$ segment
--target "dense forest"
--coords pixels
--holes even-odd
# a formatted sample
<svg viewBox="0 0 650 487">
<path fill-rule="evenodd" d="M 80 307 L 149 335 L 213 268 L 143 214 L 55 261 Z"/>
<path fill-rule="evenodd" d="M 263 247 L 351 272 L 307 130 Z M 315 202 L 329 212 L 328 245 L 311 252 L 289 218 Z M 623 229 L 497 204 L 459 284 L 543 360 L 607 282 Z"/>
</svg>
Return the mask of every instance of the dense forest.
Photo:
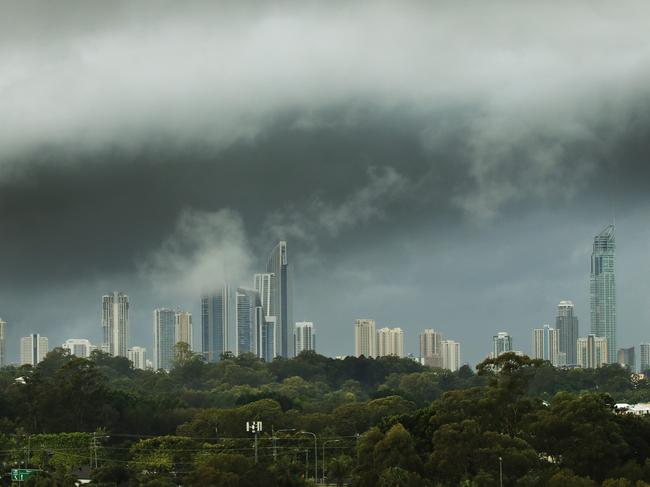
<svg viewBox="0 0 650 487">
<path fill-rule="evenodd" d="M 91 485 L 200 486 L 312 486 L 315 477 L 331 485 L 378 486 L 498 486 L 501 478 L 504 486 L 578 486 L 635 487 L 650 486 L 650 418 L 615 412 L 615 402 L 650 402 L 650 383 L 615 364 L 592 370 L 554 368 L 547 362 L 506 354 L 479 364 L 475 372 L 466 365 L 456 372 L 427 368 L 411 360 L 393 357 L 332 359 L 310 352 L 291 360 L 277 359 L 267 364 L 249 355 L 223 357 L 218 363 L 206 363 L 183 344 L 177 346 L 175 366 L 170 372 L 135 370 L 126 358 L 112 357 L 97 351 L 88 359 L 77 358 L 58 348 L 36 367 L 6 367 L 0 370 L 0 455 L 3 467 L 3 482 L 8 483 L 10 468 L 27 467 L 41 470 L 23 485 L 74 485 L 77 478 L 91 478 Z M 261 422 L 263 428 L 257 435 L 245 430 L 247 422 Z"/>
</svg>

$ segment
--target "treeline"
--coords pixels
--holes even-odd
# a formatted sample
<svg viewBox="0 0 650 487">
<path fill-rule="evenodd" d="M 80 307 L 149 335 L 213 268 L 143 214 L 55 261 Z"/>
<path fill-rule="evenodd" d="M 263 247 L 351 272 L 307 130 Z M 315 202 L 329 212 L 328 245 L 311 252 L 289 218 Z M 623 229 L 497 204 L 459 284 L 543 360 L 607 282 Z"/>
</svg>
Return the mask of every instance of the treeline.
<svg viewBox="0 0 650 487">
<path fill-rule="evenodd" d="M 411 360 L 392 357 L 372 359 L 349 357 L 341 361 L 306 352 L 294 359 L 265 363 L 249 355 L 223 357 L 219 363 L 207 363 L 181 344 L 172 372 L 134 370 L 128 360 L 95 351 L 90 359 L 76 358 L 57 348 L 36 367 L 6 367 L 0 371 L 0 459 L 7 470 L 12 467 L 35 467 L 44 471 L 25 485 L 72 485 L 80 467 L 92 466 L 93 485 L 304 486 L 315 476 L 340 484 L 351 482 L 354 486 L 497 486 L 502 475 L 504 486 L 643 486 L 650 482 L 650 420 L 614 412 L 613 403 L 650 401 L 650 384 L 616 365 L 593 370 L 562 370 L 542 361 L 507 354 L 479 365 L 476 373 L 466 366 L 454 373 L 422 366 Z M 247 421 L 260 421 L 264 426 L 257 439 L 257 464 L 253 436 L 244 429 Z M 319 463 L 314 473 L 315 455 Z"/>
</svg>

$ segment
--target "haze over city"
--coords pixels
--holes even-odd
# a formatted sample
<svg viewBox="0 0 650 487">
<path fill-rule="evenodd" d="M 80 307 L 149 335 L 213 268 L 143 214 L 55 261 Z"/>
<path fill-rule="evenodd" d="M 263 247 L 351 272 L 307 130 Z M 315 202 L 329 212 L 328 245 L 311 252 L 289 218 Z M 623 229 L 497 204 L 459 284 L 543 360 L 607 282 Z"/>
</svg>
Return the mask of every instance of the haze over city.
<svg viewBox="0 0 650 487">
<path fill-rule="evenodd" d="M 0 263 L 0 315 L 7 323 L 8 360 L 17 361 L 18 338 L 32 332 L 48 336 L 52 347 L 74 336 L 101 342 L 101 296 L 116 289 L 130 294 L 131 343 L 151 347 L 152 309 L 177 305 L 200 317 L 200 296 L 227 281 L 251 287 L 253 273 L 263 271 L 270 250 L 278 239 L 287 240 L 294 274 L 294 318 L 316 323 L 318 352 L 331 356 L 353 354 L 353 320 L 372 317 L 379 326 L 400 326 L 405 332 L 405 352 L 417 353 L 417 334 L 432 327 L 462 344 L 462 362 L 477 363 L 491 351 L 491 336 L 504 329 L 513 335 L 515 349 L 530 351 L 531 329 L 554 322 L 558 302 L 572 299 L 582 335 L 589 331 L 589 267 L 593 236 L 616 220 L 618 347 L 650 341 L 650 257 L 649 73 L 648 6 L 641 2 L 628 2 L 625 15 L 613 7 L 574 2 L 559 13 L 548 7 L 501 1 L 499 9 L 477 4 L 470 13 L 457 3 L 427 4 L 366 3 L 314 5 L 201 4 L 182 10 L 174 2 L 161 2 L 155 14 L 126 2 L 94 4 L 72 2 L 76 8 L 62 12 L 52 5 L 13 4 L 0 17 Z"/>
</svg>

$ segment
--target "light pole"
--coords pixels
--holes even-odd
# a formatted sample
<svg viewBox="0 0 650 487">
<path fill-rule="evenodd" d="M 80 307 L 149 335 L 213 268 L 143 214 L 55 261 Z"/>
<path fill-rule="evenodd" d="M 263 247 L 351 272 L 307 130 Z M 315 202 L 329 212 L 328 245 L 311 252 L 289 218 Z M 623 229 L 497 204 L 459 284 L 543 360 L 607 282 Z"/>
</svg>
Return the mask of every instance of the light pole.
<svg viewBox="0 0 650 487">
<path fill-rule="evenodd" d="M 327 440 L 323 442 L 322 449 L 322 480 L 323 486 L 325 483 L 325 470 L 326 466 L 325 457 L 325 445 L 328 443 L 340 442 L 340 440 L 336 439 L 332 439 L 334 440 Z"/>
<path fill-rule="evenodd" d="M 500 487 L 503 487 L 503 481 L 502 460 L 503 460 L 501 456 L 499 458 L 499 471 L 500 483 Z"/>
<path fill-rule="evenodd" d="M 294 428 L 286 429 L 282 429 L 275 431 L 272 429 L 273 453 L 273 458 L 275 463 L 277 460 L 277 447 L 276 442 L 277 438 L 275 434 L 283 432 L 292 432 L 296 430 Z"/>
<path fill-rule="evenodd" d="M 299 431 L 299 433 L 304 434 L 309 434 L 313 436 L 314 438 L 314 481 L 316 484 L 318 479 L 317 454 L 317 437 L 315 433 L 307 431 Z"/>
<path fill-rule="evenodd" d="M 360 434 L 358 433 L 357 432 L 355 436 L 356 438 L 356 453 L 357 467 L 358 467 L 360 462 L 359 445 Z"/>
</svg>

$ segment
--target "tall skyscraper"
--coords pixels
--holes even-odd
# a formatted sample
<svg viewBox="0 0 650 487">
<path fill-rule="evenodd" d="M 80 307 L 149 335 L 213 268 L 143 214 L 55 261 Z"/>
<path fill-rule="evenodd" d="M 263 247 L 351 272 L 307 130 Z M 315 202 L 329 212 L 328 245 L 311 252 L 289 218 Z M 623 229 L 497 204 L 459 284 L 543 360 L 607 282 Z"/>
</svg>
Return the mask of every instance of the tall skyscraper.
<svg viewBox="0 0 650 487">
<path fill-rule="evenodd" d="M 7 323 L 0 317 L 0 367 L 4 367 L 6 364 L 6 327 Z"/>
<path fill-rule="evenodd" d="M 275 274 L 271 272 L 267 273 L 259 273 L 254 275 L 254 287 L 260 296 L 261 306 L 261 316 L 259 310 L 256 310 L 257 348 L 257 353 L 259 357 L 266 361 L 272 361 L 275 356 L 280 353 L 276 349 L 276 330 L 278 321 L 277 317 L 270 314 L 272 304 L 272 291 L 275 287 Z"/>
<path fill-rule="evenodd" d="M 129 329 L 129 299 L 128 295 L 117 291 L 102 297 L 102 317 L 103 339 L 102 349 L 106 352 L 114 356 L 127 356 Z"/>
<path fill-rule="evenodd" d="M 193 328 L 192 315 L 189 311 L 177 310 L 176 313 L 175 336 L 175 343 L 183 342 L 186 343 L 193 349 Z"/>
<path fill-rule="evenodd" d="M 498 334 L 493 337 L 493 345 L 492 356 L 495 358 L 499 356 L 504 353 L 513 351 L 512 337 L 506 332 L 498 332 Z"/>
<path fill-rule="evenodd" d="M 590 334 L 586 337 L 577 338 L 577 365 L 582 368 L 597 368 L 609 362 L 608 351 L 608 345 L 606 337 L 598 337 L 593 334 Z"/>
<path fill-rule="evenodd" d="M 277 355 L 275 347 L 276 342 L 275 337 L 275 332 L 277 329 L 275 316 L 265 316 L 262 307 L 256 307 L 256 325 L 258 340 L 257 344 L 258 346 L 257 356 L 267 362 L 272 361 Z"/>
<path fill-rule="evenodd" d="M 559 358 L 559 334 L 557 330 L 549 326 L 551 325 L 544 325 L 542 329 L 533 329 L 533 341 L 532 354 L 533 358 L 546 360 L 555 366 L 561 365 Z"/>
<path fill-rule="evenodd" d="M 377 341 L 375 327 L 375 321 L 371 319 L 357 319 L 355 322 L 355 356 L 359 357 L 362 355 L 367 358 L 376 357 L 376 343 Z"/>
<path fill-rule="evenodd" d="M 127 350 L 127 358 L 133 363 L 133 367 L 137 369 L 144 370 L 148 368 L 147 365 L 148 360 L 146 358 L 146 348 L 141 347 L 137 346 L 133 346 Z"/>
<path fill-rule="evenodd" d="M 315 338 L 314 326 L 312 322 L 296 322 L 295 327 L 295 349 L 296 355 L 300 354 L 303 351 L 315 351 Z"/>
<path fill-rule="evenodd" d="M 89 358 L 91 353 L 96 347 L 92 345 L 90 341 L 86 339 L 67 339 L 62 345 L 63 349 L 69 350 L 70 354 L 82 358 Z"/>
<path fill-rule="evenodd" d="M 230 350 L 228 341 L 231 325 L 233 301 L 231 297 L 231 291 L 229 285 L 225 285 L 217 292 L 210 295 L 206 295 L 202 297 L 202 350 L 205 360 L 209 362 L 215 362 L 220 360 L 222 354 Z"/>
<path fill-rule="evenodd" d="M 442 334 L 432 329 L 425 329 L 423 333 L 419 335 L 419 356 L 421 364 L 428 366 L 441 368 L 442 366 L 441 348 Z"/>
<path fill-rule="evenodd" d="M 44 337 L 39 334 L 30 334 L 29 336 L 21 338 L 21 365 L 30 365 L 35 366 L 44 359 L 49 350 L 49 345 L 48 338 Z"/>
<path fill-rule="evenodd" d="M 594 238 L 593 249 L 591 257 L 590 290 L 591 320 L 591 333 L 599 337 L 607 338 L 608 354 L 608 361 L 616 361 L 616 296 L 615 273 L 615 229 L 613 225 L 609 225 Z"/>
<path fill-rule="evenodd" d="M 620 365 L 624 367 L 628 367 L 631 372 L 636 372 L 635 348 L 634 346 L 627 348 L 622 348 L 618 350 L 617 361 Z"/>
<path fill-rule="evenodd" d="M 441 343 L 442 368 L 452 371 L 457 371 L 460 367 L 460 344 L 452 340 L 442 340 Z"/>
<path fill-rule="evenodd" d="M 377 356 L 391 356 L 404 357 L 404 334 L 402 329 L 398 327 L 393 328 L 385 327 L 377 330 Z"/>
<path fill-rule="evenodd" d="M 236 356 L 245 353 L 253 353 L 257 355 L 257 351 L 258 347 L 257 343 L 258 337 L 256 320 L 257 318 L 256 309 L 261 306 L 260 294 L 255 290 L 242 288 L 238 288 L 236 294 Z"/>
<path fill-rule="evenodd" d="M 271 273 L 259 273 L 254 275 L 254 289 L 259 293 L 261 302 L 267 316 L 271 316 L 270 309 L 271 311 L 272 289 L 274 286 L 273 282 L 275 279 L 275 274 Z"/>
<path fill-rule="evenodd" d="M 267 312 L 268 315 L 276 317 L 276 353 L 283 357 L 293 357 L 295 353 L 293 349 L 293 328 L 294 324 L 293 319 L 293 286 L 291 272 L 287 255 L 287 245 L 286 241 L 280 241 L 270 253 L 267 264 L 267 273 L 271 273 L 275 276 L 271 281 L 271 285 L 270 308 Z"/>
<path fill-rule="evenodd" d="M 574 366 L 577 365 L 576 350 L 577 352 L 577 341 L 579 334 L 579 328 L 578 319 L 574 314 L 574 306 L 571 300 L 562 300 L 558 305 L 556 321 L 556 327 L 559 337 L 559 344 L 558 348 L 560 353 L 564 354 L 566 365 Z"/>
<path fill-rule="evenodd" d="M 639 370 L 641 373 L 645 373 L 650 370 L 650 343 L 641 343 L 639 346 Z"/>
<path fill-rule="evenodd" d="M 177 312 L 171 309 L 161 308 L 153 310 L 153 338 L 154 342 L 153 353 L 153 364 L 155 370 L 171 370 L 174 359 L 174 346 L 176 343 L 176 320 Z"/>
</svg>

